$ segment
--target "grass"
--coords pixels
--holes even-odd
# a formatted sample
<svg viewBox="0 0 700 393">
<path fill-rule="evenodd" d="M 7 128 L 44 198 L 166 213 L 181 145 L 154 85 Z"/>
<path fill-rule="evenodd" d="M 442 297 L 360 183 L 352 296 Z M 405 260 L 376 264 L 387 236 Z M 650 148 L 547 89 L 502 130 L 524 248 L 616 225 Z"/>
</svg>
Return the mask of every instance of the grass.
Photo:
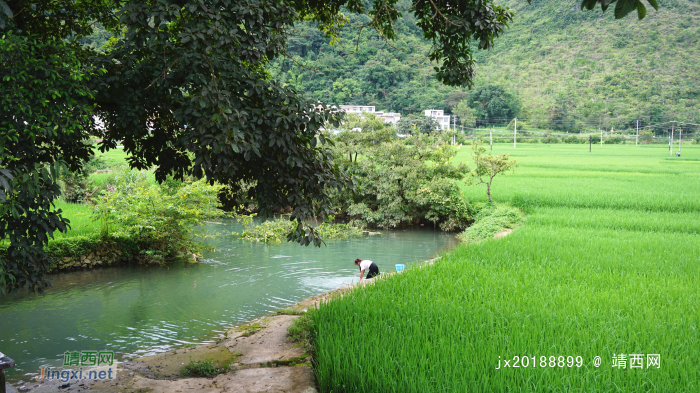
<svg viewBox="0 0 700 393">
<path fill-rule="evenodd" d="M 253 322 L 238 327 L 237 326 L 236 331 L 242 332 L 241 336 L 244 337 L 248 337 L 260 331 L 265 328 L 265 326 L 261 326 L 260 322 Z"/>
<path fill-rule="evenodd" d="M 126 164 L 126 159 L 127 155 L 124 151 L 122 147 L 118 147 L 108 151 L 104 153 L 100 153 L 96 148 L 94 153 L 103 157 L 108 167 L 118 166 Z"/>
<path fill-rule="evenodd" d="M 668 150 L 661 147 L 607 145 L 590 153 L 580 145 L 518 145 L 494 145 L 494 153 L 510 153 L 521 165 L 514 173 L 494 180 L 494 200 L 514 204 L 529 213 L 524 223 L 506 238 L 462 245 L 428 267 L 410 269 L 399 275 L 392 275 L 323 305 L 312 314 L 317 379 L 323 392 L 449 392 L 453 391 L 514 392 L 700 392 L 700 373 L 696 363 L 700 356 L 700 155 L 700 146 L 683 147 L 683 158 L 668 159 Z M 643 368 L 613 368 L 612 358 L 620 354 L 643 354 Z M 541 356 L 564 356 L 564 367 L 541 367 Z M 528 356 L 530 367 L 504 368 L 504 359 Z M 471 201 L 486 201 L 485 189 L 477 187 L 464 188 Z M 660 354 L 660 368 L 647 368 L 647 354 Z M 581 357 L 581 367 L 566 367 L 567 356 Z M 470 149 L 463 149 L 457 159 L 466 160 Z M 594 366 L 594 356 L 601 356 L 601 367 Z"/>
<path fill-rule="evenodd" d="M 307 312 L 294 320 L 287 329 L 290 341 L 301 343 L 306 349 L 312 349 L 312 344 L 313 320 L 312 313 Z"/>
<path fill-rule="evenodd" d="M 210 360 L 196 361 L 192 360 L 181 369 L 180 373 L 185 376 L 202 377 L 210 377 L 225 373 L 228 371 L 228 367 L 220 367 L 214 360 Z"/>
<path fill-rule="evenodd" d="M 58 238 L 91 235 L 96 233 L 100 233 L 100 222 L 94 220 L 94 218 L 91 205 L 70 203 L 62 200 L 55 201 L 55 207 L 62 210 L 62 215 L 70 220 L 70 228 L 67 233 L 55 232 L 53 237 Z"/>
<path fill-rule="evenodd" d="M 473 224 L 460 234 L 460 239 L 466 243 L 477 243 L 492 238 L 505 228 L 514 229 L 520 225 L 523 221 L 522 213 L 518 209 L 508 206 L 487 206 L 480 211 L 476 216 Z"/>
</svg>

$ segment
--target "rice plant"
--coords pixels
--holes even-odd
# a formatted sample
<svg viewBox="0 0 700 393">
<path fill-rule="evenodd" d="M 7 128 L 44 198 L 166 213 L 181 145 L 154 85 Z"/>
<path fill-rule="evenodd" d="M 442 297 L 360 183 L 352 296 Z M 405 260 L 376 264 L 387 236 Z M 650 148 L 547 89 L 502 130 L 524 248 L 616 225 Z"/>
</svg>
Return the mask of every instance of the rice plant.
<svg viewBox="0 0 700 393">
<path fill-rule="evenodd" d="M 518 205 L 528 213 L 525 223 L 506 238 L 464 245 L 449 252 L 431 266 L 416 267 L 344 294 L 312 313 L 317 380 L 323 392 L 695 392 L 700 391 L 700 251 L 700 147 L 684 147 L 684 160 L 667 160 L 668 152 L 657 147 L 611 146 L 590 154 L 580 146 L 518 146 L 518 150 L 495 145 L 494 152 L 509 153 L 522 164 L 517 174 L 500 178 L 494 186 L 494 200 Z M 464 188 L 471 200 L 483 200 L 483 190 Z"/>
</svg>

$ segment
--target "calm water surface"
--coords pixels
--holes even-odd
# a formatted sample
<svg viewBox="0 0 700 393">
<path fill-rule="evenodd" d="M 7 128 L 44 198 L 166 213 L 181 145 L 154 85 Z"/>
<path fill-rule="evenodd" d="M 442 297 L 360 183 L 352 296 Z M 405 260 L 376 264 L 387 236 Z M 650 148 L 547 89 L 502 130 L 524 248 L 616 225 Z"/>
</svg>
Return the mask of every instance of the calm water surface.
<svg viewBox="0 0 700 393">
<path fill-rule="evenodd" d="M 375 260 L 382 272 L 392 271 L 397 263 L 409 265 L 435 256 L 457 244 L 454 235 L 427 230 L 383 231 L 383 235 L 349 240 L 328 241 L 325 248 L 303 247 L 293 243 L 267 245 L 220 237 L 209 241 L 216 251 L 206 253 L 200 264 L 177 263 L 164 267 L 115 267 L 63 273 L 52 276 L 52 286 L 43 297 L 32 295 L 0 296 L 0 351 L 17 361 L 17 367 L 8 370 L 8 381 L 28 381 L 37 374 L 41 366 L 61 366 L 64 351 L 113 350 L 119 360 L 165 351 L 184 345 L 210 342 L 231 327 L 312 296 L 338 288 L 359 278 L 359 269 L 352 264 L 355 258 Z M 234 228 L 235 224 L 221 222 L 206 225 L 206 230 L 213 232 Z"/>
</svg>

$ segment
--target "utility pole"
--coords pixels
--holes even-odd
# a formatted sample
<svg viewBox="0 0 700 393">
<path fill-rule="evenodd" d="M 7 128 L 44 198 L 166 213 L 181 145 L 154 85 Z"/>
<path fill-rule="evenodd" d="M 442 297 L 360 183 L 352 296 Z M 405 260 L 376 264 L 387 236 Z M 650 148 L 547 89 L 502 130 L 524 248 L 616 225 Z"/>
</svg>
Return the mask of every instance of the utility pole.
<svg viewBox="0 0 700 393">
<path fill-rule="evenodd" d="M 637 120 L 636 123 L 637 124 L 636 131 L 636 144 L 634 145 L 638 145 L 639 129 L 639 120 Z"/>
<path fill-rule="evenodd" d="M 456 124 L 456 120 L 457 116 L 455 115 L 453 115 L 453 145 L 457 144 L 456 143 L 456 135 L 457 131 Z"/>
<path fill-rule="evenodd" d="M 682 128 L 680 128 L 679 131 L 679 152 L 678 150 L 679 156 L 681 152 L 682 138 Z"/>
<path fill-rule="evenodd" d="M 674 134 L 674 130 L 675 122 L 672 122 L 672 127 L 670 139 L 669 150 L 670 156 L 672 156 L 672 147 Z"/>
<path fill-rule="evenodd" d="M 492 128 L 490 131 L 490 150 L 492 151 L 493 142 L 492 133 Z"/>
<path fill-rule="evenodd" d="M 602 149 L 603 141 L 603 132 L 601 128 L 599 128 L 600 134 L 600 145 Z"/>
<path fill-rule="evenodd" d="M 517 117 L 515 118 L 514 135 L 514 148 L 516 148 L 517 138 Z"/>
<path fill-rule="evenodd" d="M 592 137 L 593 136 L 589 135 L 589 152 L 592 152 Z"/>
</svg>

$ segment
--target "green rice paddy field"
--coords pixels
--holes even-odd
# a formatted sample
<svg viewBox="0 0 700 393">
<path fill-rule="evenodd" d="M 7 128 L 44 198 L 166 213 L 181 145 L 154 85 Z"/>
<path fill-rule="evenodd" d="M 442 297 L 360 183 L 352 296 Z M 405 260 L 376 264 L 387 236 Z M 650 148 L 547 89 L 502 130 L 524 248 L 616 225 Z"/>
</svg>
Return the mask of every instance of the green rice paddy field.
<svg viewBox="0 0 700 393">
<path fill-rule="evenodd" d="M 493 200 L 518 206 L 527 213 L 525 224 L 503 239 L 462 246 L 445 255 L 432 266 L 416 268 L 391 276 L 324 305 L 315 313 L 317 377 L 323 392 L 699 392 L 700 384 L 700 146 L 684 146 L 682 158 L 669 157 L 667 146 L 596 145 L 590 154 L 587 145 L 519 145 L 517 149 L 505 144 L 494 146 L 494 153 L 508 153 L 521 164 L 514 173 L 494 180 Z M 471 201 L 485 201 L 484 187 L 463 187 Z M 461 149 L 455 160 L 469 161 L 470 148 Z"/>
</svg>

